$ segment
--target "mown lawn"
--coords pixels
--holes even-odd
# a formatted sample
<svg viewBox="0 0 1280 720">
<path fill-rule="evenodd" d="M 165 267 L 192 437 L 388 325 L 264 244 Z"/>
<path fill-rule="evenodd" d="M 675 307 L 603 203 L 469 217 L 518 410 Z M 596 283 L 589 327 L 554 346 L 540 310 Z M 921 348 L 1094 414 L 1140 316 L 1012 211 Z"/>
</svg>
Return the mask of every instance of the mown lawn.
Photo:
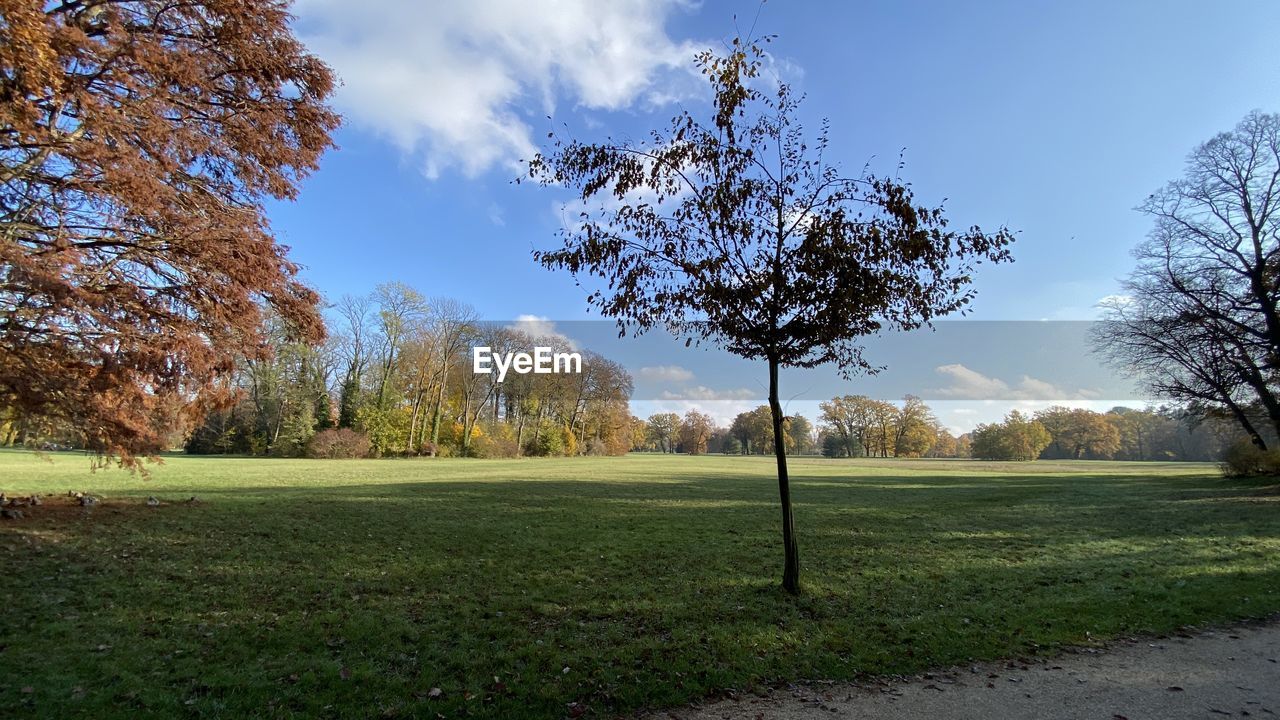
<svg viewBox="0 0 1280 720">
<path fill-rule="evenodd" d="M 0 522 L 5 607 L 0 627 L 0 713 L 40 717 L 218 716 L 595 717 L 676 704 L 730 688 L 745 689 L 797 679 L 840 679 L 1026 653 L 1123 634 L 1256 617 L 1280 611 L 1280 489 L 1271 481 L 1224 480 L 1208 465 L 1089 463 L 989 464 L 959 461 L 793 461 L 805 595 L 792 599 L 776 587 L 780 564 L 774 468 L 767 458 L 630 456 L 621 458 L 501 461 L 447 460 L 303 461 L 172 457 L 146 480 L 118 470 L 90 473 L 82 456 L 0 452 L 0 491 L 62 495 L 22 520 Z M 107 499 L 88 514 L 65 498 L 67 490 L 93 490 Z M 149 509 L 148 494 L 167 504 Z"/>
</svg>

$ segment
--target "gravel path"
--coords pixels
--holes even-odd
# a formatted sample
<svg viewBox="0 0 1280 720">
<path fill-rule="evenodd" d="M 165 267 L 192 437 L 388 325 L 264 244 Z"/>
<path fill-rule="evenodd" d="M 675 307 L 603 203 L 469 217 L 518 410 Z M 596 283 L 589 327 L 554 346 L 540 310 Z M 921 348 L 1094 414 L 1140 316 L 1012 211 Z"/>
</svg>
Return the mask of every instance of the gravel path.
<svg viewBox="0 0 1280 720">
<path fill-rule="evenodd" d="M 981 664 L 904 679 L 852 684 L 808 685 L 776 690 L 764 697 L 744 694 L 703 706 L 660 713 L 651 717 L 685 720 L 757 719 L 762 720 L 807 720 L 813 718 L 932 720 L 997 720 L 1031 718 L 1121 720 L 1246 717 L 1280 720 L 1280 620 L 1167 638 L 1119 641 L 1104 649 L 1075 649 L 1052 659 Z"/>
</svg>

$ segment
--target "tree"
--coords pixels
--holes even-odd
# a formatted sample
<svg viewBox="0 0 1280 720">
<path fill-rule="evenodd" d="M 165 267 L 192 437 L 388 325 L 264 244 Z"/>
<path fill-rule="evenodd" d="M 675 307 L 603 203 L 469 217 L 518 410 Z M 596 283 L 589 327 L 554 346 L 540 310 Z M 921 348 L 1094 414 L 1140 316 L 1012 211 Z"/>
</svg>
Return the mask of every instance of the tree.
<svg viewBox="0 0 1280 720">
<path fill-rule="evenodd" d="M 867 449 L 868 456 L 876 455 L 887 458 L 896 452 L 895 437 L 896 424 L 898 420 L 898 408 L 889 403 L 870 399 L 866 404 L 866 409 L 868 421 L 867 433 L 864 437 L 870 444 Z"/>
<path fill-rule="evenodd" d="M 927 452 L 925 456 L 936 458 L 952 458 L 959 457 L 959 444 L 957 438 L 953 436 L 945 429 L 938 425 L 936 439 Z"/>
<path fill-rule="evenodd" d="M 770 406 L 759 406 L 753 410 L 742 413 L 736 416 L 730 428 L 730 432 L 739 442 L 742 454 L 762 453 L 766 451 L 772 431 L 772 416 Z"/>
<path fill-rule="evenodd" d="M 815 448 L 815 442 L 813 424 L 802 415 L 796 414 L 788 417 L 786 432 L 792 443 L 788 448 L 798 454 L 812 453 Z"/>
<path fill-rule="evenodd" d="M 1127 460 L 1145 460 L 1168 459 L 1174 455 L 1171 441 L 1179 432 L 1181 424 L 1173 418 L 1151 409 L 1138 410 L 1125 407 L 1114 407 L 1106 413 L 1106 417 L 1117 429 L 1120 440 L 1117 457 Z"/>
<path fill-rule="evenodd" d="M 339 395 L 338 427 L 349 428 L 354 424 L 359 405 L 364 371 L 369 361 L 369 347 L 371 329 L 372 297 L 344 295 L 337 304 L 337 311 L 345 326 L 339 336 L 338 347 L 344 366 Z"/>
<path fill-rule="evenodd" d="M 1103 415 L 1086 409 L 1054 406 L 1035 413 L 1035 417 L 1050 434 L 1052 440 L 1045 457 L 1079 459 L 1087 457 L 1097 459 L 1110 459 L 1120 450 L 1121 436 L 1116 426 Z"/>
<path fill-rule="evenodd" d="M 661 325 L 687 341 L 708 341 L 744 358 L 766 362 L 769 379 L 769 403 L 780 500 L 784 553 L 783 588 L 799 592 L 799 553 L 794 527 L 779 388 L 779 368 L 836 363 L 847 373 L 873 369 L 863 359 L 858 339 L 884 329 L 910 329 L 962 308 L 971 300 L 970 275 L 979 259 L 1006 260 L 1011 236 L 1005 231 L 987 235 L 976 227 L 959 233 L 949 230 L 942 210 L 917 204 L 907 184 L 868 173 L 848 178 L 826 160 L 827 126 L 810 138 L 796 118 L 799 101 L 785 82 L 767 94 L 757 81 L 764 53 L 760 43 L 735 38 L 727 53 L 701 52 L 696 61 L 714 94 L 710 117 L 702 121 L 686 110 L 677 114 L 667 132 L 655 131 L 643 142 L 552 140 L 552 147 L 529 162 L 529 178 L 543 185 L 576 190 L 585 206 L 577 224 L 562 231 L 563 247 L 534 254 L 548 268 L 595 276 L 609 287 L 589 293 L 588 302 L 635 333 Z"/>
<path fill-rule="evenodd" d="M 866 452 L 862 442 L 866 424 L 866 415 L 863 401 L 868 399 L 861 396 L 846 396 L 833 398 L 829 401 L 820 403 L 820 420 L 826 427 L 832 437 L 838 438 L 843 447 L 843 453 L 832 456 L 855 457 Z"/>
<path fill-rule="evenodd" d="M 448 299 L 437 299 L 432 304 L 432 324 L 434 338 L 441 362 L 438 380 L 438 393 L 433 411 L 431 441 L 434 445 L 439 442 L 439 433 L 441 418 L 441 407 L 444 395 L 449 382 L 449 370 L 451 359 L 469 345 L 469 340 L 474 333 L 478 315 L 474 308 L 467 304 Z"/>
<path fill-rule="evenodd" d="M 630 449 L 643 449 L 647 441 L 647 421 L 635 416 L 630 416 L 629 421 L 630 445 Z"/>
<path fill-rule="evenodd" d="M 393 281 L 381 284 L 375 288 L 374 297 L 377 307 L 376 315 L 378 336 L 378 388 L 374 405 L 385 409 L 389 403 L 388 392 L 394 390 L 393 382 L 397 375 L 405 347 L 410 338 L 421 333 L 428 309 L 428 303 L 420 292 L 400 282 Z"/>
<path fill-rule="evenodd" d="M 1254 112 L 1245 117 L 1232 131 L 1222 133 L 1195 149 L 1188 157 L 1185 174 L 1149 197 L 1140 209 L 1154 220 L 1154 228 L 1135 251 L 1138 265 L 1123 285 L 1125 297 L 1109 305 L 1094 340 L 1115 365 L 1144 380 L 1154 393 L 1193 408 L 1230 415 L 1261 450 L 1280 434 L 1280 397 L 1275 390 L 1276 371 L 1280 368 L 1280 151 L 1280 115 Z"/>
<path fill-rule="evenodd" d="M 741 443 L 736 437 L 731 434 L 726 434 L 721 443 L 721 452 L 726 455 L 739 455 L 743 454 L 743 448 Z"/>
<path fill-rule="evenodd" d="M 708 441 L 714 429 L 714 422 L 710 416 L 695 410 L 688 410 L 681 421 L 679 432 L 680 440 L 684 452 L 693 455 L 706 454 L 708 447 Z"/>
<path fill-rule="evenodd" d="M 650 416 L 648 420 L 648 434 L 649 438 L 661 453 L 675 453 L 675 442 L 679 432 L 681 420 L 679 415 L 672 413 L 658 413 Z"/>
<path fill-rule="evenodd" d="M 324 103 L 334 89 L 334 74 L 293 37 L 285 2 L 139 0 L 130 2 L 5 2 L 0 10 L 0 326 L 0 404 L 29 418 L 68 424 L 82 433 L 87 447 L 133 465 L 135 456 L 162 450 L 171 429 L 231 400 L 225 381 L 234 368 L 236 351 L 263 352 L 263 299 L 300 339 L 318 340 L 323 332 L 315 293 L 296 280 L 296 268 L 271 233 L 262 209 L 265 198 L 294 198 L 300 178 L 314 169 L 340 119 Z"/>
<path fill-rule="evenodd" d="M 920 457 L 925 455 L 937 440 L 939 433 L 938 422 L 932 411 L 919 397 L 912 395 L 905 395 L 902 407 L 898 409 L 894 432 L 894 453 L 896 457 Z"/>
<path fill-rule="evenodd" d="M 974 458 L 1000 460 L 1031 461 L 1037 459 L 1051 441 L 1049 433 L 1041 423 L 1016 410 L 1012 410 L 1000 424 L 978 424 L 971 436 L 971 451 Z"/>
<path fill-rule="evenodd" d="M 835 458 L 854 457 L 850 454 L 855 448 L 860 449 L 860 445 L 850 445 L 846 438 L 829 428 L 824 428 L 819 433 L 818 443 L 823 457 Z"/>
</svg>

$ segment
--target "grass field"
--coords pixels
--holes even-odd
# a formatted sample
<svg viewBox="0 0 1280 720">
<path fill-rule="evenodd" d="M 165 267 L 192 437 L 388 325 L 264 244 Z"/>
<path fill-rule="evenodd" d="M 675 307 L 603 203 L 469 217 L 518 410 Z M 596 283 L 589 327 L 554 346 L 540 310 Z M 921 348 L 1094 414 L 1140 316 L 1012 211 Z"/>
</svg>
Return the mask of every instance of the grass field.
<svg viewBox="0 0 1280 720">
<path fill-rule="evenodd" d="M 146 715 L 599 717 L 797 679 L 841 679 L 1022 654 L 1129 633 L 1263 616 L 1280 610 L 1280 490 L 1273 481 L 1222 480 L 1211 465 L 797 459 L 792 465 L 805 594 L 793 599 L 776 588 L 781 562 L 773 465 L 765 458 L 631 456 L 620 458 L 504 461 L 432 460 L 318 461 L 173 457 L 145 480 L 121 471 L 90 472 L 83 456 L 0 452 L 0 489 L 11 495 L 89 490 L 106 496 L 89 514 L 62 497 L 22 520 L 0 523 L 5 605 L 0 630 L 0 714 L 95 718 Z M 167 504 L 147 508 L 148 494 Z"/>
</svg>

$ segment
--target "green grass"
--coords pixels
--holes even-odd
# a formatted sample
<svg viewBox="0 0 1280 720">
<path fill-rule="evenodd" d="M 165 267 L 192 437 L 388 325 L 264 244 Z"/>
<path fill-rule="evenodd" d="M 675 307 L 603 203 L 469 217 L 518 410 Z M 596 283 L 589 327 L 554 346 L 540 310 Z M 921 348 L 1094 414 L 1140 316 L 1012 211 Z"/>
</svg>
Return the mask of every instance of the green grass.
<svg viewBox="0 0 1280 720">
<path fill-rule="evenodd" d="M 1280 610 L 1280 489 L 1268 482 L 1224 480 L 1208 465 L 1065 462 L 1001 464 L 954 461 L 794 460 L 792 468 L 805 592 L 799 599 L 781 593 L 776 488 L 771 460 L 758 458 L 627 456 L 622 458 L 502 461 L 432 460 L 325 461 L 169 457 L 147 480 L 116 470 L 89 474 L 84 456 L 0 452 L 0 488 L 12 495 L 92 489 L 107 500 L 88 515 L 64 502 L 38 508 L 33 518 L 0 523 L 5 605 L 0 627 L 0 712 L 42 717 L 211 716 L 386 716 L 561 717 L 585 706 L 590 717 L 677 704 L 731 688 L 746 689 L 797 679 L 843 679 L 1022 654 L 1124 634 L 1269 615 Z M 148 494 L 173 504 L 148 509 Z"/>
</svg>

